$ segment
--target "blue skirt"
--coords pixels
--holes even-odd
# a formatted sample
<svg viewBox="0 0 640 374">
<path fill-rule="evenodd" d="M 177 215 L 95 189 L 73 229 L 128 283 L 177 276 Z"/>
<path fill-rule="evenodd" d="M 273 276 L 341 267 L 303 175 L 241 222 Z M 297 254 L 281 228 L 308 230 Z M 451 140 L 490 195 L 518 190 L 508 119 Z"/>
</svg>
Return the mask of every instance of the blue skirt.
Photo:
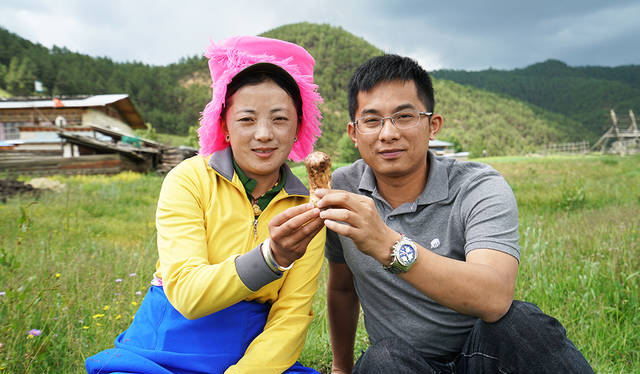
<svg viewBox="0 0 640 374">
<path fill-rule="evenodd" d="M 161 286 L 151 286 L 129 328 L 118 336 L 115 341 L 115 348 L 108 349 L 88 358 L 85 363 L 88 374 L 121 373 L 169 374 L 222 373 L 241 359 L 250 343 L 263 331 L 270 308 L 267 304 L 243 301 L 210 315 L 194 320 L 189 320 L 182 316 L 169 302 Z M 284 373 L 288 374 L 301 373 L 320 373 L 297 362 Z"/>
</svg>

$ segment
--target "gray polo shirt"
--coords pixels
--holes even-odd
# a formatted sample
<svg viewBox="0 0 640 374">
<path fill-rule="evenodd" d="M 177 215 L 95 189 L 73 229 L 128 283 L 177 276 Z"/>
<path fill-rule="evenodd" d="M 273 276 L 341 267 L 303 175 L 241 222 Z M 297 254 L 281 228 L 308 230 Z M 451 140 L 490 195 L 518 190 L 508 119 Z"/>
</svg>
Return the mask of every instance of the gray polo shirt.
<svg viewBox="0 0 640 374">
<path fill-rule="evenodd" d="M 354 164 L 335 170 L 332 177 L 332 188 L 344 190 L 367 196 L 372 198 L 381 217 L 390 228 L 409 237 L 427 249 L 440 255 L 464 261 L 467 253 L 475 249 L 492 249 L 507 253 L 519 260 L 518 214 L 516 200 L 510 187 L 501 175 L 488 165 L 474 162 L 461 162 L 443 157 L 436 157 L 430 151 L 427 156 L 429 164 L 429 173 L 427 185 L 416 201 L 405 203 L 393 210 L 377 191 L 375 177 L 371 168 L 362 160 L 357 160 Z M 372 343 L 385 337 L 394 336 L 402 338 L 411 344 L 426 357 L 443 356 L 460 351 L 476 318 L 456 312 L 435 302 L 398 277 L 382 269 L 381 264 L 371 257 L 361 253 L 350 239 L 327 229 L 326 256 L 330 262 L 347 263 L 353 274 L 354 285 L 362 307 L 366 329 Z"/>
</svg>

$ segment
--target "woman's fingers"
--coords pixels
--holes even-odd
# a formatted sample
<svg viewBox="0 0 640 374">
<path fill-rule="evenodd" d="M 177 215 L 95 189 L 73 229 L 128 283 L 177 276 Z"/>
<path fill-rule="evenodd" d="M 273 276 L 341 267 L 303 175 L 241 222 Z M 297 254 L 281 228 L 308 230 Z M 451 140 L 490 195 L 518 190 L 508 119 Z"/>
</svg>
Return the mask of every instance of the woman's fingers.
<svg viewBox="0 0 640 374">
<path fill-rule="evenodd" d="M 269 222 L 269 226 L 279 226 L 290 220 L 292 218 L 306 211 L 312 210 L 315 206 L 311 203 L 307 203 L 296 206 L 287 209 L 273 217 L 271 221 Z"/>
<path fill-rule="evenodd" d="M 324 225 L 323 220 L 319 218 L 319 209 L 314 207 L 313 204 L 303 204 L 303 205 L 287 209 L 273 218 L 269 223 L 269 227 L 273 253 L 277 261 L 282 260 L 281 265 L 286 266 L 300 257 L 305 253 L 307 245 L 316 234 L 321 230 Z"/>
</svg>

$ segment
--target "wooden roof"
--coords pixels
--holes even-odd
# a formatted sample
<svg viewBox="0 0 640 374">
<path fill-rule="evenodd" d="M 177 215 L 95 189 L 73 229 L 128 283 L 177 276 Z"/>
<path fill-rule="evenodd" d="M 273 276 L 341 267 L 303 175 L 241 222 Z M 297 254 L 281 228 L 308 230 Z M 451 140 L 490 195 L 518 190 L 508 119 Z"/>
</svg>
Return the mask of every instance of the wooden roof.
<svg viewBox="0 0 640 374">
<path fill-rule="evenodd" d="M 0 100 L 0 110 L 5 109 L 27 109 L 36 108 L 40 109 L 47 108 L 88 108 L 106 106 L 110 106 L 116 109 L 124 118 L 131 128 L 146 129 L 144 121 L 127 94 L 109 94 L 107 95 L 98 95 L 79 97 L 63 98 L 29 98 L 19 99 L 13 98 L 5 100 Z"/>
</svg>

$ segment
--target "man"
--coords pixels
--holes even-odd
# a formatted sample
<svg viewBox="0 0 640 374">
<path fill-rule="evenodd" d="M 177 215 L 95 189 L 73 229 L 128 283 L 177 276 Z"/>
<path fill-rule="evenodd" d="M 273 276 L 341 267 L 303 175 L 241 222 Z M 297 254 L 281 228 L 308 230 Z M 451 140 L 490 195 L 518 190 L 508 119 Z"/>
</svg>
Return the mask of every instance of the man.
<svg viewBox="0 0 640 374">
<path fill-rule="evenodd" d="M 353 373 L 593 373 L 583 356 L 567 338 L 559 322 L 543 313 L 533 304 L 513 300 L 519 257 L 517 204 L 511 189 L 499 173 L 487 165 L 436 157 L 428 149 L 428 140 L 433 139 L 443 125 L 443 116 L 434 113 L 434 96 L 430 77 L 414 60 L 394 55 L 386 55 L 370 59 L 353 74 L 349 89 L 349 110 L 352 121 L 347 131 L 363 159 L 333 172 L 332 189 L 319 191 L 321 214 L 328 229 L 326 256 L 329 260 L 328 309 L 333 356 L 332 373 L 350 373 L 353 365 L 353 346 L 360 304 L 371 345 L 356 363 Z"/>
</svg>

